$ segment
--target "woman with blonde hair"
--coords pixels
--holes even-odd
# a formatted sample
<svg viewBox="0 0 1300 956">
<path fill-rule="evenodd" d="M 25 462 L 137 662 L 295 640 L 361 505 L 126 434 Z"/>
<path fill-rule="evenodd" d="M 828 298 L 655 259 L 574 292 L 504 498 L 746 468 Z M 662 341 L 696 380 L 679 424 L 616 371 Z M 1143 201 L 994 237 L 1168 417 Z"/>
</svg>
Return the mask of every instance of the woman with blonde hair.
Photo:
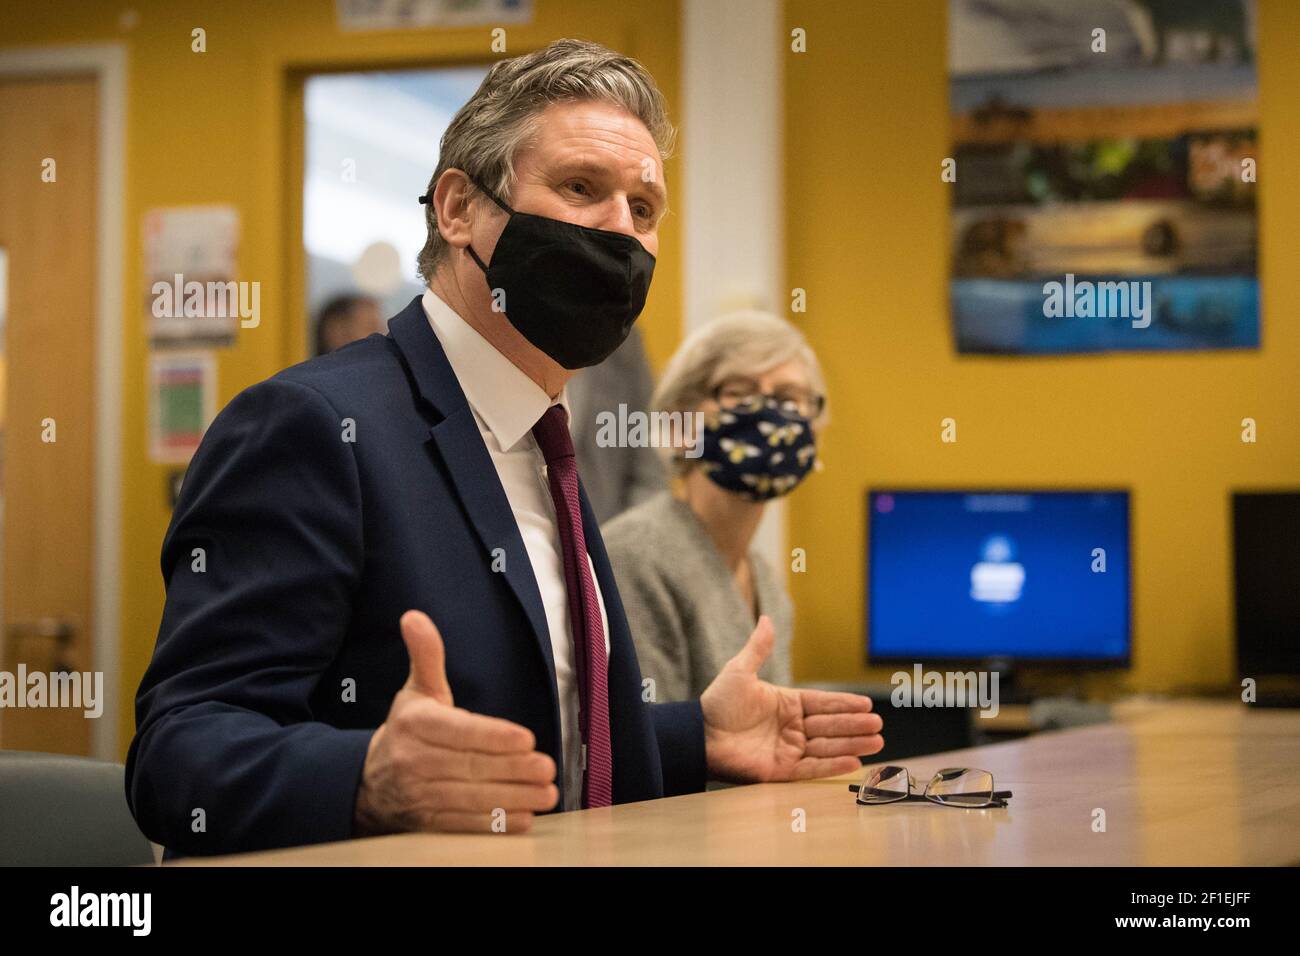
<svg viewBox="0 0 1300 956">
<path fill-rule="evenodd" d="M 818 360 L 802 334 L 789 321 L 763 312 L 741 312 L 719 317 L 689 335 L 671 359 L 651 402 L 656 412 L 683 413 L 689 421 L 703 421 L 702 435 L 685 426 L 672 447 L 664 449 L 674 476 L 672 488 L 627 511 L 602 529 L 631 629 L 643 677 L 654 680 L 654 700 L 665 703 L 698 697 L 730 658 L 743 648 L 760 614 L 770 617 L 776 635 L 775 650 L 760 672 L 762 679 L 789 685 L 793 610 L 781 577 L 752 543 L 768 502 L 793 490 L 816 465 L 816 433 L 826 422 L 824 383 Z"/>
</svg>

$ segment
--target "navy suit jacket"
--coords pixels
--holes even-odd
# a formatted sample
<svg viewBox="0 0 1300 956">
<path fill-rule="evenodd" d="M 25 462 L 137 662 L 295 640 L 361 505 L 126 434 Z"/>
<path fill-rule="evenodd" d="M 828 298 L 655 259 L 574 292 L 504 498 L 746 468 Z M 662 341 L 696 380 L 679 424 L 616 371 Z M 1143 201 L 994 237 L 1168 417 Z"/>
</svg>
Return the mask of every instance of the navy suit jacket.
<svg viewBox="0 0 1300 956">
<path fill-rule="evenodd" d="M 137 729 L 125 764 L 128 802 L 143 832 L 175 854 L 227 853 L 345 839 L 351 836 L 355 797 L 369 741 L 407 677 L 410 664 L 397 621 L 412 607 L 429 613 L 445 640 L 447 673 L 457 706 L 526 725 L 559 768 L 557 783 L 563 791 L 564 772 L 554 660 L 543 605 L 517 523 L 462 390 L 417 297 L 378 334 L 326 356 L 295 366 L 241 392 L 213 421 L 190 465 L 161 553 L 166 602 L 154 654 L 136 698 Z M 605 548 L 584 491 L 582 509 L 587 544 L 606 606 L 611 645 L 608 672 L 615 804 L 703 790 L 706 776 L 702 714 L 698 703 L 645 704 L 638 661 Z M 505 552 L 505 573 L 492 570 L 494 549 Z"/>
</svg>

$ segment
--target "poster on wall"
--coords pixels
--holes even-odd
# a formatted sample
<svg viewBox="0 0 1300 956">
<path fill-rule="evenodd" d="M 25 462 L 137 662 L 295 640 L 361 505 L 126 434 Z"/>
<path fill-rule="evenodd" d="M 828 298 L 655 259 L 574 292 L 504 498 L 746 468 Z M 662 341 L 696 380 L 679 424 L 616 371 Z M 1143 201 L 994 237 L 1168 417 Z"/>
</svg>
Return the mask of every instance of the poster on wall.
<svg viewBox="0 0 1300 956">
<path fill-rule="evenodd" d="M 952 131 L 951 309 L 958 352 L 1020 354 L 1144 350 L 1259 348 L 1260 334 L 1256 189 L 1259 123 L 1254 0 L 949 0 L 949 82 Z"/>
<path fill-rule="evenodd" d="M 184 348 L 229 346 L 233 344 L 241 316 L 241 297 L 250 284 L 236 282 L 240 224 L 239 213 L 234 207 L 221 205 L 156 208 L 146 212 L 143 222 L 145 320 L 151 344 L 156 348 Z"/>
<path fill-rule="evenodd" d="M 532 0 L 336 0 L 336 16 L 340 29 L 351 31 L 391 30 L 529 23 L 532 13 Z"/>
<path fill-rule="evenodd" d="M 165 464 L 187 464 L 198 447 L 204 432 L 216 414 L 216 362 L 213 352 L 199 351 L 194 352 L 164 351 L 150 355 L 149 395 L 150 413 L 150 457 L 153 462 Z"/>
</svg>

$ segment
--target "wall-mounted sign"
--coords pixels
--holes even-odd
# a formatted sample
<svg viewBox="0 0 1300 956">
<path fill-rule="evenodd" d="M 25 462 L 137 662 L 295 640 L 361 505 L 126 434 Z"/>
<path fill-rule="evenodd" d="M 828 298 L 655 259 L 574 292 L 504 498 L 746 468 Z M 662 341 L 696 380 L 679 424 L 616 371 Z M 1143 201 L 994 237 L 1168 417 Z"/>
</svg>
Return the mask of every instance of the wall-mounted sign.
<svg viewBox="0 0 1300 956">
<path fill-rule="evenodd" d="M 153 353 L 150 358 L 150 455 L 153 462 L 171 464 L 187 464 L 199 445 L 206 428 L 216 414 L 216 362 L 212 352 L 166 352 Z"/>
<path fill-rule="evenodd" d="M 240 221 L 238 211 L 232 206 L 213 205 L 154 209 L 147 212 L 143 221 L 145 319 L 151 343 L 156 347 L 226 346 L 232 344 L 241 316 L 241 293 L 246 300 L 248 283 L 236 282 Z"/>
<path fill-rule="evenodd" d="M 532 19 L 532 0 L 336 0 L 336 14 L 340 29 L 350 31 L 376 31 L 525 23 Z"/>
</svg>

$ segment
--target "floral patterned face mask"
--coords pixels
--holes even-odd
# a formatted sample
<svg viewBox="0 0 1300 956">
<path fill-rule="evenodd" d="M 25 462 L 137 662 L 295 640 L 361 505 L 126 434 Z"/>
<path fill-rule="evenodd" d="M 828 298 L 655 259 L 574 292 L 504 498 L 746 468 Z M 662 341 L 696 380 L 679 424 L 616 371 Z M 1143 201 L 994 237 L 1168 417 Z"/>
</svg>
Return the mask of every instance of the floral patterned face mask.
<svg viewBox="0 0 1300 956">
<path fill-rule="evenodd" d="M 817 451 L 811 423 L 807 418 L 781 410 L 775 398 L 765 397 L 760 401 L 741 404 L 709 413 L 704 420 L 704 443 L 701 458 L 706 475 L 719 487 L 756 501 L 766 501 L 788 493 L 803 479 L 814 466 Z"/>
</svg>

